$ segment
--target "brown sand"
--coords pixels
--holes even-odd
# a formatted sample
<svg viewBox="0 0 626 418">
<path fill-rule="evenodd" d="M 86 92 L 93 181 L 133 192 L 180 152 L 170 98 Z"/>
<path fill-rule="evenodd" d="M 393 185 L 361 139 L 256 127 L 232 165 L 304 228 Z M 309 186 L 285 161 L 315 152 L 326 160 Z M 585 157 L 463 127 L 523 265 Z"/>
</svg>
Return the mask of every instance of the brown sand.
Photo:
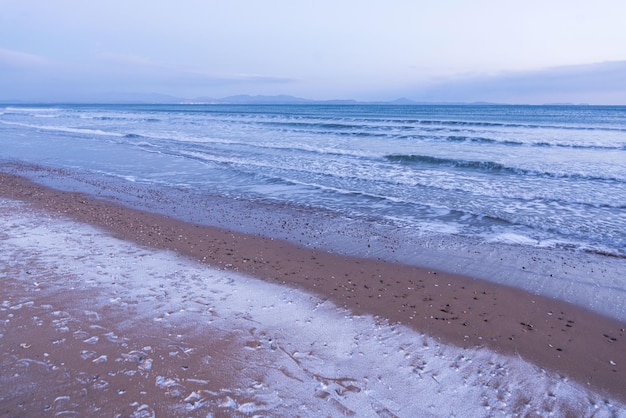
<svg viewBox="0 0 626 418">
<path fill-rule="evenodd" d="M 63 214 L 77 221 L 91 224 L 109 231 L 113 236 L 155 248 L 172 250 L 212 266 L 234 270 L 267 280 L 311 291 L 357 313 L 378 315 L 462 347 L 485 346 L 501 354 L 518 355 L 544 368 L 555 371 L 621 401 L 626 401 L 626 361 L 625 324 L 561 301 L 527 293 L 520 290 L 466 277 L 376 260 L 352 258 L 301 247 L 282 241 L 187 223 L 164 216 L 131 209 L 76 193 L 62 192 L 44 187 L 12 174 L 0 174 L 0 196 L 27 202 L 36 207 Z"/>
</svg>

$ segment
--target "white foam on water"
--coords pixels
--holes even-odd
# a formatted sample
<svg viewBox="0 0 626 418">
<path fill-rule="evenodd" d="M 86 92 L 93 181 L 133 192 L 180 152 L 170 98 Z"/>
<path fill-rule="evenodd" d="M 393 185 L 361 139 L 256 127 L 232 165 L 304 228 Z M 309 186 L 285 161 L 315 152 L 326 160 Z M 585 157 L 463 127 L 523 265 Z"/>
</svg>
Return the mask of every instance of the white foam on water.
<svg viewBox="0 0 626 418">
<path fill-rule="evenodd" d="M 538 245 L 537 240 L 531 238 L 524 235 L 523 235 L 510 232 L 506 233 L 501 233 L 492 237 L 488 242 L 500 242 L 508 244 L 515 244 L 535 246 Z"/>
<path fill-rule="evenodd" d="M 67 289 L 94 289 L 97 296 L 82 311 L 90 327 L 74 333 L 65 332 L 65 338 L 85 340 L 89 348 L 81 353 L 86 362 L 107 368 L 121 362 L 128 365 L 125 373 L 129 378 L 149 380 L 151 389 L 175 405 L 180 415 L 200 413 L 207 417 L 219 412 L 231 415 L 316 416 L 474 416 L 626 416 L 626 406 L 597 394 L 566 378 L 544 370 L 517 357 L 504 356 L 485 349 L 464 349 L 440 343 L 435 339 L 401 325 L 389 324 L 383 317 L 357 316 L 318 297 L 289 287 L 272 284 L 232 272 L 208 268 L 169 252 L 153 250 L 115 239 L 94 228 L 32 211 L 14 201 L 0 200 L 2 227 L 0 231 L 0 262 L 8 269 L 29 265 L 33 274 L 19 275 L 18 280 L 34 281 L 37 271 L 44 269 L 62 278 L 57 283 L 41 281 L 39 287 L 63 286 Z M 132 306 L 136 313 L 131 322 L 156 324 L 183 342 L 172 348 L 171 358 L 207 350 L 202 360 L 210 365 L 218 361 L 206 347 L 184 345 L 187 333 L 227 336 L 234 375 L 229 386 L 214 390 L 202 390 L 214 377 L 210 374 L 196 374 L 188 378 L 175 375 L 165 376 L 155 371 L 160 361 L 150 346 L 126 352 L 115 358 L 98 353 L 98 344 L 105 340 L 118 342 L 124 334 L 122 347 L 130 347 L 134 336 L 124 333 L 125 324 L 109 324 L 113 329 L 104 329 L 95 323 L 112 310 Z M 70 328 L 74 319 L 69 313 L 50 306 L 48 310 L 55 319 L 54 326 Z M 139 398 L 132 406 L 138 416 L 152 416 L 157 407 Z M 17 302 L 0 301 L 1 313 L 17 309 Z M 96 390 L 112 390 L 105 379 L 92 384 Z M 70 411 L 69 397 L 59 397 L 57 403 Z M 34 360 L 24 357 L 24 364 L 33 364 Z M 18 309 L 29 309 L 28 300 Z M 112 406 L 101 405 L 101 412 Z M 177 393 L 175 399 L 164 395 Z"/>
<path fill-rule="evenodd" d="M 19 126 L 28 128 L 32 128 L 40 130 L 45 130 L 62 132 L 93 135 L 124 137 L 122 133 L 108 132 L 98 129 L 79 128 L 63 126 L 39 125 L 29 124 L 17 122 L 0 121 L 0 123 L 7 125 Z"/>
</svg>

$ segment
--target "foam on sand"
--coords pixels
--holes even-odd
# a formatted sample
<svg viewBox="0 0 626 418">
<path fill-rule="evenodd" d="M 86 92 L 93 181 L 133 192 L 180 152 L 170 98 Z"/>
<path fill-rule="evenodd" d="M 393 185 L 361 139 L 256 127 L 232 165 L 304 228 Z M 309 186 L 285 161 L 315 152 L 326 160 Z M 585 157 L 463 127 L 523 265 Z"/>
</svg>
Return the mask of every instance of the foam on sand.
<svg viewBox="0 0 626 418">
<path fill-rule="evenodd" d="M 322 299 L 299 290 L 262 281 L 232 272 L 208 268 L 172 253 L 145 248 L 113 238 L 91 227 L 35 211 L 16 201 L 0 200 L 3 227 L 0 231 L 0 260 L 3 266 L 0 306 L 0 366 L 4 371 L 0 378 L 0 410 L 16 414 L 100 414 L 212 416 L 221 412 L 234 416 L 270 415 L 275 416 L 476 416 L 537 414 L 543 416 L 626 416 L 626 406 L 597 394 L 561 376 L 543 370 L 517 357 L 502 356 L 486 349 L 460 349 L 379 317 L 357 316 Z"/>
</svg>

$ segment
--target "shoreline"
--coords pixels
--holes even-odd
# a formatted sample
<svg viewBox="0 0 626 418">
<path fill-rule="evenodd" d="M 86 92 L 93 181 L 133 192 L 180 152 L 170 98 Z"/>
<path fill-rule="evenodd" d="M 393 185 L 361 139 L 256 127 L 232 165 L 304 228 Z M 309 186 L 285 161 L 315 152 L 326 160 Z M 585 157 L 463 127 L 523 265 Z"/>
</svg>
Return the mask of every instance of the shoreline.
<svg viewBox="0 0 626 418">
<path fill-rule="evenodd" d="M 623 272 L 626 268 L 625 259 L 600 255 L 565 247 L 498 243 L 470 237 L 437 234 L 424 236 L 409 229 L 379 221 L 346 217 L 336 212 L 269 201 L 240 199 L 167 184 L 159 185 L 130 181 L 96 173 L 83 172 L 13 161 L 2 163 L 0 170 L 30 179 L 38 184 L 54 189 L 80 193 L 142 211 L 159 214 L 193 224 L 206 225 L 250 235 L 258 235 L 289 242 L 295 245 L 358 258 L 379 259 L 392 263 L 421 267 L 479 279 L 521 289 L 527 292 L 565 301 L 626 323 L 626 279 Z"/>
<path fill-rule="evenodd" d="M 543 368 L 561 373 L 602 393 L 607 393 L 621 401 L 626 401 L 626 369 L 620 360 L 626 351 L 624 323 L 558 300 L 531 294 L 515 288 L 453 274 L 378 260 L 344 256 L 299 246 L 284 241 L 186 222 L 162 215 L 141 211 L 90 197 L 84 194 L 50 189 L 15 175 L 0 172 L 0 196 L 26 202 L 34 207 L 62 215 L 107 231 L 114 237 L 148 247 L 169 250 L 216 268 L 235 271 L 282 285 L 309 291 L 357 314 L 368 314 L 385 318 L 392 323 L 399 323 L 443 341 L 465 348 L 486 347 L 498 353 L 521 357 Z"/>
</svg>

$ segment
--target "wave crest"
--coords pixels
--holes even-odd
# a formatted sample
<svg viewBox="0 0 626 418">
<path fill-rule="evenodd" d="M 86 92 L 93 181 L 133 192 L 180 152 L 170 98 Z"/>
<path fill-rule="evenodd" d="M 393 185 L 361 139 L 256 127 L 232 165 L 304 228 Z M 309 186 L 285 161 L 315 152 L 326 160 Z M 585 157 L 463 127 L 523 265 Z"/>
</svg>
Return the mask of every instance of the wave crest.
<svg viewBox="0 0 626 418">
<path fill-rule="evenodd" d="M 417 155 L 408 155 L 395 154 L 385 156 L 386 159 L 393 162 L 408 164 L 416 163 L 421 164 L 442 165 L 462 168 L 479 169 L 483 170 L 502 171 L 508 170 L 511 171 L 520 172 L 519 169 L 508 167 L 500 163 L 489 161 L 463 160 L 458 159 L 434 157 L 433 156 Z M 521 170 L 523 172 L 526 170 Z"/>
</svg>

